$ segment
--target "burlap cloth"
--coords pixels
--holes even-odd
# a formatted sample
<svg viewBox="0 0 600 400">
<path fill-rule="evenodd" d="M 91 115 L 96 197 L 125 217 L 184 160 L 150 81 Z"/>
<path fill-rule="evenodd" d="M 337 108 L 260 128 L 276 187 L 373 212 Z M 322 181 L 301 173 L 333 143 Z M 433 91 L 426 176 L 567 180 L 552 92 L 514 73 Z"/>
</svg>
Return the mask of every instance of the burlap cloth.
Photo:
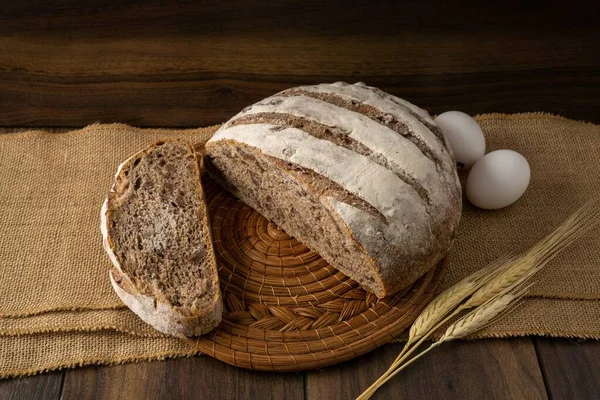
<svg viewBox="0 0 600 400">
<path fill-rule="evenodd" d="M 143 323 L 123 305 L 112 291 L 107 274 L 110 263 L 102 248 L 99 227 L 99 210 L 117 165 L 129 155 L 158 138 L 183 137 L 195 142 L 206 141 L 217 127 L 178 131 L 136 129 L 125 125 L 91 125 L 81 130 L 60 134 L 40 132 L 0 135 L 0 377 L 25 375 L 58 368 L 89 364 L 104 364 L 192 355 L 195 351 L 179 341 L 162 335 Z M 600 126 L 537 113 L 513 115 L 490 114 L 477 117 L 486 135 L 489 150 L 504 148 L 517 150 L 529 160 L 532 171 L 531 185 L 522 199 L 506 209 L 495 211 L 478 210 L 466 203 L 457 242 L 452 250 L 450 268 L 445 281 L 446 287 L 505 253 L 520 253 L 549 232 L 577 208 L 600 192 Z M 600 234 L 596 230 L 565 251 L 541 272 L 529 298 L 515 312 L 481 332 L 477 337 L 498 337 L 528 335 L 542 335 L 600 339 Z"/>
</svg>

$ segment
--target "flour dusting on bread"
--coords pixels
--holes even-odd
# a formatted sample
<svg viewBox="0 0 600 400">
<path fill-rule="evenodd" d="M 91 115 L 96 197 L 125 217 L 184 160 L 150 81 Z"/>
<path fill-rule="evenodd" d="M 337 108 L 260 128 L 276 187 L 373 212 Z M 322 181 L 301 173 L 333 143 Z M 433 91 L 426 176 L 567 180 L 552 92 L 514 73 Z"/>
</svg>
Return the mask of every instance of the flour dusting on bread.
<svg viewBox="0 0 600 400">
<path fill-rule="evenodd" d="M 380 297 L 392 294 L 412 283 L 435 265 L 449 250 L 460 220 L 462 200 L 455 160 L 443 135 L 427 112 L 406 101 L 361 83 L 351 85 L 340 82 L 288 89 L 247 107 L 221 127 L 206 145 L 206 164 L 212 176 L 235 195 L 322 256 L 331 264 L 355 280 L 364 288 Z"/>
</svg>

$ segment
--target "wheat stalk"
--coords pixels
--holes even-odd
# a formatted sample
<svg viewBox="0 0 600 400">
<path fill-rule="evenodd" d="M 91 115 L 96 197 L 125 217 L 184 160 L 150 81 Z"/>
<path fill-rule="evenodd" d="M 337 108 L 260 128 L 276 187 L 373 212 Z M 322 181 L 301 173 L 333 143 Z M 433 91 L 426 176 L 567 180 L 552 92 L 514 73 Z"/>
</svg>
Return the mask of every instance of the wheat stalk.
<svg viewBox="0 0 600 400">
<path fill-rule="evenodd" d="M 505 294 L 500 294 L 492 298 L 483 304 L 467 314 L 449 326 L 445 332 L 437 342 L 438 344 L 457 339 L 463 338 L 487 326 L 512 304 L 524 297 L 530 287 L 517 290 L 512 290 Z"/>
<path fill-rule="evenodd" d="M 517 282 L 524 282 L 528 280 L 544 266 L 538 263 L 536 258 L 527 254 L 515 259 L 504 267 L 496 276 L 478 289 L 472 295 L 461 307 L 464 310 L 474 308 L 484 304 L 492 298 L 507 291 Z"/>
<path fill-rule="evenodd" d="M 526 285 L 532 277 L 562 250 L 600 223 L 600 198 L 589 202 L 579 209 L 554 231 L 539 242 L 523 255 L 516 258 L 504 257 L 464 279 L 435 298 L 416 319 L 409 332 L 409 339 L 401 352 L 386 372 L 357 399 L 369 399 L 377 389 L 398 373 L 434 348 L 445 342 L 465 337 L 483 328 L 504 315 L 521 299 L 526 295 L 532 284 Z M 413 358 L 407 359 L 427 338 L 443 325 L 459 314 L 467 310 L 471 311 L 449 326 L 439 340 L 435 342 Z"/>
<path fill-rule="evenodd" d="M 490 280 L 497 274 L 510 258 L 508 255 L 500 258 L 483 268 L 468 276 L 439 295 L 423 310 L 413 323 L 409 331 L 409 337 L 403 349 L 386 372 L 384 376 L 392 372 L 394 365 L 398 363 L 403 357 L 411 355 L 410 347 L 416 343 L 415 348 L 428 338 L 428 333 L 434 331 L 442 324 L 457 314 L 459 310 L 448 316 L 457 306 L 475 291 Z"/>
<path fill-rule="evenodd" d="M 380 387 L 408 366 L 438 346 L 445 342 L 465 337 L 487 326 L 492 322 L 508 312 L 510 307 L 515 305 L 519 300 L 523 298 L 529 289 L 529 287 L 521 288 L 517 286 L 514 291 L 500 295 L 477 308 L 449 326 L 440 339 L 414 357 L 398 366 L 390 373 L 386 376 L 383 376 L 361 395 L 356 400 L 365 400 L 370 398 L 375 392 Z"/>
<path fill-rule="evenodd" d="M 409 338 L 408 343 L 414 342 L 422 337 L 460 303 L 482 286 L 489 282 L 503 265 L 509 260 L 509 256 L 504 256 L 482 269 L 465 278 L 436 297 L 423 311 L 414 322 L 409 332 Z"/>
</svg>

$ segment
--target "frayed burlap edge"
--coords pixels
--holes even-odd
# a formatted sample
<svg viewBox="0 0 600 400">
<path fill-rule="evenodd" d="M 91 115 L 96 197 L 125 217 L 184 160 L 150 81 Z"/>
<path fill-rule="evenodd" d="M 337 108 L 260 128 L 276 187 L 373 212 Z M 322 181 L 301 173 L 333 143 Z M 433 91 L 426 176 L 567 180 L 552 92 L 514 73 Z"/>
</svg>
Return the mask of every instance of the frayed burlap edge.
<svg viewBox="0 0 600 400">
<path fill-rule="evenodd" d="M 27 369 L 8 374 L 0 375 L 0 379 L 23 377 L 36 375 L 49 372 L 86 366 L 109 366 L 120 365 L 128 363 L 135 363 L 151 361 L 157 361 L 188 357 L 203 355 L 196 350 L 192 350 L 189 352 L 184 352 L 175 354 L 171 352 L 167 352 L 150 356 L 138 357 L 125 357 L 113 360 L 107 361 L 81 360 L 58 366 L 53 366 L 40 369 Z"/>
</svg>

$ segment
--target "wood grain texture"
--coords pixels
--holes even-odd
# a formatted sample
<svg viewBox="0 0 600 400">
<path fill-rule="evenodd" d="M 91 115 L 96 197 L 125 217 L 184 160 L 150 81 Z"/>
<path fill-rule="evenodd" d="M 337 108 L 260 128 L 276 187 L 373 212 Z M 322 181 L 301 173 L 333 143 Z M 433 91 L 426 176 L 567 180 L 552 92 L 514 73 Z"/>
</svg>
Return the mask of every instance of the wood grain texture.
<svg viewBox="0 0 600 400">
<path fill-rule="evenodd" d="M 511 340 L 485 340 L 474 342 L 457 341 L 441 347 L 430 353 L 391 380 L 376 393 L 374 399 L 506 399 L 547 399 L 546 392 L 534 349 L 530 339 L 515 339 Z M 360 358 L 333 368 L 307 373 L 306 384 L 307 399 L 355 398 L 382 374 L 390 365 L 402 348 L 399 344 L 386 346 Z"/>
<path fill-rule="evenodd" d="M 97 368 L 92 367 L 69 371 L 65 379 L 62 400 L 104 399 L 108 400 L 119 399 L 242 399 L 302 399 L 304 392 L 303 374 L 285 374 L 263 373 L 236 368 L 206 356 L 158 362 L 149 362 Z"/>
<path fill-rule="evenodd" d="M 564 339 L 535 338 L 537 352 L 550 399 L 600 399 L 600 341 L 589 341 L 583 342 Z"/>
<path fill-rule="evenodd" d="M 128 123 L 141 126 L 200 126 L 224 121 L 245 106 L 290 86 L 342 80 L 366 82 L 412 101 L 434 113 L 456 108 L 469 113 L 494 112 L 547 111 L 575 118 L 598 120 L 600 97 L 600 27 L 597 23 L 598 1 L 582 1 L 576 6 L 565 0 L 542 5 L 535 2 L 381 2 L 377 4 L 342 1 L 322 2 L 271 1 L 187 2 L 133 1 L 122 3 L 59 1 L 42 4 L 29 0 L 16 2 L 0 0 L 0 125 L 45 126 L 82 126 L 95 121 Z"/>
<path fill-rule="evenodd" d="M 27 400 L 31 399 L 42 400 L 52 400 L 59 399 L 60 397 L 64 376 L 64 372 L 58 371 L 41 375 L 7 380 L 0 380 L 0 399 L 7 400 Z"/>
</svg>

